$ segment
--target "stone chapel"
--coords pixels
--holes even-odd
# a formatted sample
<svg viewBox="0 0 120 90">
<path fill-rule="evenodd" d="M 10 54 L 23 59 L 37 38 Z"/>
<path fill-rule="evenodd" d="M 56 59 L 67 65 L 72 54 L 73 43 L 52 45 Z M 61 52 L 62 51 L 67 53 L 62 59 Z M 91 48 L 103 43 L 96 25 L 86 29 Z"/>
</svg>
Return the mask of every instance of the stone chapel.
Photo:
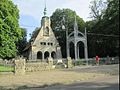
<svg viewBox="0 0 120 90">
<path fill-rule="evenodd" d="M 55 59 L 57 59 L 62 58 L 61 51 L 61 47 L 60 47 L 58 42 L 55 36 L 51 27 L 51 22 L 49 17 L 47 16 L 46 15 L 46 8 L 45 6 L 44 12 L 44 16 L 42 18 L 41 23 L 41 27 L 36 30 L 32 36 L 31 41 L 24 50 L 25 54 L 25 58 L 26 56 L 28 60 L 39 60 L 44 61 L 42 60 L 47 60 L 48 57 Z"/>
</svg>

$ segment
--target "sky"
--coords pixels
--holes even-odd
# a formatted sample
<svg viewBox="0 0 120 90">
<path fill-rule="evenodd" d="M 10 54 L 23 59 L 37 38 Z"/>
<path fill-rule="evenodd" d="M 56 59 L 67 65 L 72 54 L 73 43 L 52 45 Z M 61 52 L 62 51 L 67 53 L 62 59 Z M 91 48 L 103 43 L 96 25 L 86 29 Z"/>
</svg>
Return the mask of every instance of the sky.
<svg viewBox="0 0 120 90">
<path fill-rule="evenodd" d="M 30 34 L 34 31 L 36 27 L 40 27 L 41 26 L 40 24 L 41 18 L 42 18 L 45 5 L 45 0 L 13 0 L 14 4 L 18 6 L 20 17 L 19 21 L 20 27 L 25 28 L 26 28 L 27 32 L 27 40 L 31 39 L 30 38 Z M 68 8 L 76 12 L 78 16 L 79 15 L 82 19 L 83 18 L 84 21 L 87 21 L 91 19 L 89 17 L 90 13 L 89 15 L 90 11 L 90 7 L 89 9 L 90 1 L 92 0 L 46 0 L 47 16 L 49 16 L 50 17 L 54 11 L 58 8 L 62 9 L 64 8 Z"/>
</svg>

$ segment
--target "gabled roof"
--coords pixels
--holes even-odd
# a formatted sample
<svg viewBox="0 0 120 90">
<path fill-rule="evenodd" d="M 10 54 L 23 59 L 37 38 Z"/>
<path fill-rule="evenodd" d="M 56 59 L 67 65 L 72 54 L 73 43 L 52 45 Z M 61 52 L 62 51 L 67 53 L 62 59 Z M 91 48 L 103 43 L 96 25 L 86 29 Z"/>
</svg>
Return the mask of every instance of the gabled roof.
<svg viewBox="0 0 120 90">
<path fill-rule="evenodd" d="M 24 51 L 28 50 L 31 46 L 31 44 L 29 42 L 24 49 L 23 51 Z"/>
<path fill-rule="evenodd" d="M 33 42 L 37 36 L 40 30 L 40 29 L 41 28 L 37 29 L 34 31 L 33 32 L 31 37 L 30 42 L 32 41 Z"/>
<path fill-rule="evenodd" d="M 40 30 L 40 27 L 38 30 L 37 28 L 34 32 L 33 30 L 32 36 L 30 40 L 27 44 L 23 51 L 24 51 L 28 50 L 31 46 L 31 42 L 35 42 L 34 41 L 38 34 Z"/>
</svg>

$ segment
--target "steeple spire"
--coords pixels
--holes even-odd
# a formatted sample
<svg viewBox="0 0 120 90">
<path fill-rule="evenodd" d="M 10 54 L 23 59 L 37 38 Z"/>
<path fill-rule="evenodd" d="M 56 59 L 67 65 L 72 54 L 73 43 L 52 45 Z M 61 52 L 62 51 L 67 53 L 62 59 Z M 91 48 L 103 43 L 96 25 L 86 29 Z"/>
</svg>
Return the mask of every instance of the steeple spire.
<svg viewBox="0 0 120 90">
<path fill-rule="evenodd" d="M 44 11 L 44 15 L 45 17 L 47 13 L 45 12 L 47 11 L 46 6 L 46 0 L 45 1 L 45 6 Z"/>
<path fill-rule="evenodd" d="M 77 19 L 76 21 L 76 16 L 75 14 L 75 18 L 74 27 L 74 31 L 77 35 L 78 28 Z"/>
</svg>

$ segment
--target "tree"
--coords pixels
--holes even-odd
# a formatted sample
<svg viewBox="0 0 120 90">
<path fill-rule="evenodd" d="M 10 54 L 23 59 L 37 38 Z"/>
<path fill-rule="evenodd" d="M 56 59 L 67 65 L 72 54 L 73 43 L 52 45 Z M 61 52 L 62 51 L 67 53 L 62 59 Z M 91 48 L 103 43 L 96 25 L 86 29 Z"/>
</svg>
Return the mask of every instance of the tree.
<svg viewBox="0 0 120 90">
<path fill-rule="evenodd" d="M 108 49 L 111 50 L 112 50 L 113 54 L 118 55 L 119 55 L 119 0 L 108 0 L 108 4 L 105 14 L 103 18 L 104 26 L 103 24 L 104 30 L 104 32 L 107 32 L 109 34 L 115 36 L 111 38 L 108 40 L 108 43 L 111 43 L 108 45 Z"/>
<path fill-rule="evenodd" d="M 98 19 L 100 18 L 93 18 L 95 19 L 86 23 L 87 29 L 89 31 L 88 36 L 88 44 L 90 55 L 91 56 L 95 56 L 97 53 L 98 55 L 103 57 L 104 56 L 110 55 L 111 56 L 115 56 L 119 54 L 119 44 L 118 46 L 119 42 L 119 0 L 107 0 L 107 4 L 106 2 L 107 7 L 103 8 L 104 11 L 105 9 L 104 13 L 102 13 L 102 18 Z M 96 13 L 98 9 L 99 10 L 101 11 L 98 12 L 102 12 L 99 8 L 99 7 L 96 7 Z M 92 12 L 93 15 L 95 15 L 95 12 Z M 94 5 L 95 4 L 91 5 L 94 6 Z M 91 11 L 93 11 L 92 8 Z M 89 33 L 94 33 L 92 34 Z M 91 52 L 92 50 L 92 54 Z M 101 14 L 100 15 L 101 17 Z"/>
<path fill-rule="evenodd" d="M 68 29 L 68 33 L 72 32 L 74 29 L 74 27 L 75 15 L 77 19 L 79 31 L 83 31 L 82 32 L 84 31 L 85 24 L 84 20 L 77 15 L 76 14 L 76 12 L 69 9 L 56 9 L 56 11 L 52 14 L 51 19 L 51 25 L 56 37 L 57 37 L 58 40 L 62 50 L 63 57 L 66 57 L 66 53 L 65 55 L 66 49 L 66 32 L 62 30 L 63 21 L 62 23 L 63 17 L 65 17 L 65 23 L 66 29 L 64 30 Z"/>
<path fill-rule="evenodd" d="M 90 4 L 91 11 L 90 16 L 91 14 L 91 18 L 96 19 L 94 20 L 100 21 L 102 18 L 106 9 L 107 5 L 107 4 L 106 0 L 95 0 L 91 1 L 91 6 Z"/>
<path fill-rule="evenodd" d="M 17 49 L 16 44 L 21 38 L 22 40 L 22 31 L 19 26 L 18 22 L 19 16 L 19 9 L 18 11 L 16 4 L 15 6 L 11 0 L 0 0 L 0 58 L 6 59 L 5 58 L 9 59 L 15 57 L 16 55 Z"/>
<path fill-rule="evenodd" d="M 70 9 L 56 9 L 55 13 L 54 11 L 51 17 L 51 23 L 52 21 L 51 25 L 53 29 L 53 30 L 57 31 L 55 30 L 62 30 L 62 25 L 63 15 L 65 17 L 66 23 L 65 23 L 67 26 L 69 32 L 73 31 L 73 27 L 75 19 L 75 15 L 76 16 L 78 24 L 79 30 L 82 31 L 84 29 L 85 25 L 85 24 L 84 20 L 77 15 L 75 11 L 73 11 Z"/>
<path fill-rule="evenodd" d="M 104 22 L 104 26 L 106 30 L 109 30 L 109 33 L 116 34 L 114 35 L 119 35 L 119 0 L 108 0 L 108 6 L 105 12 L 105 14 L 103 18 Z"/>
<path fill-rule="evenodd" d="M 25 28 L 21 28 L 22 32 L 22 36 L 23 38 L 19 40 L 16 44 L 18 52 L 17 51 L 17 55 L 23 55 L 23 51 L 25 48 L 27 44 L 27 40 L 26 35 L 27 37 L 27 32 Z"/>
</svg>

